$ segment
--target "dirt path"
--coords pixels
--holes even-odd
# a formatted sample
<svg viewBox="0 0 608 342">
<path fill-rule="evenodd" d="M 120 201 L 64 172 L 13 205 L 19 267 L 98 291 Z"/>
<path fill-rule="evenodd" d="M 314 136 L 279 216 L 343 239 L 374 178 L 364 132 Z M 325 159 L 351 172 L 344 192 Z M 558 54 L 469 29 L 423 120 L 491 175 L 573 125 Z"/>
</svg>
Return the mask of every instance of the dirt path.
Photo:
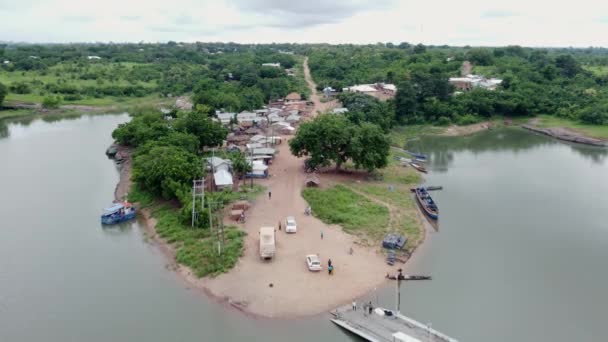
<svg viewBox="0 0 608 342">
<path fill-rule="evenodd" d="M 308 57 L 305 57 L 303 64 L 304 74 L 305 79 L 308 86 L 310 90 L 311 94 L 310 100 L 314 103 L 314 108 L 313 113 L 323 113 L 328 111 L 339 106 L 339 102 L 336 100 L 326 102 L 322 102 L 320 97 L 317 92 L 316 87 L 317 86 L 312 78 L 310 70 L 308 63 Z"/>
</svg>

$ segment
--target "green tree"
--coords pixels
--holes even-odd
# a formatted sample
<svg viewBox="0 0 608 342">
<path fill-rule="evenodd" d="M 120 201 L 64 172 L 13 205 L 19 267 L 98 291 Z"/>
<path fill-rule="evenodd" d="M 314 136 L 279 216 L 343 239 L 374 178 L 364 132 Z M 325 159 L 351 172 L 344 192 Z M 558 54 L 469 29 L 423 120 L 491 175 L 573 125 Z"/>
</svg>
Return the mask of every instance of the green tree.
<svg viewBox="0 0 608 342">
<path fill-rule="evenodd" d="M 390 145 L 387 137 L 378 126 L 368 123 L 364 123 L 356 129 L 350 145 L 350 156 L 356 168 L 363 168 L 370 172 L 377 168 L 385 167 L 388 163 L 387 158 L 389 154 Z"/>
<path fill-rule="evenodd" d="M 232 168 L 234 172 L 237 176 L 237 179 L 242 179 L 245 174 L 252 171 L 252 166 L 245 156 L 242 152 L 233 152 L 228 155 L 228 157 L 232 162 Z M 238 180 L 234 184 L 238 191 Z"/>
<path fill-rule="evenodd" d="M 7 88 L 4 84 L 0 83 L 0 106 L 2 105 L 5 98 L 8 92 Z"/>
<path fill-rule="evenodd" d="M 179 199 L 180 195 L 186 192 L 190 186 L 193 179 L 200 178 L 202 174 L 201 161 L 196 155 L 176 146 L 158 146 L 151 149 L 146 153 L 137 155 L 134 159 L 133 164 L 133 180 L 143 189 L 163 198 L 168 200 L 175 199 Z"/>
<path fill-rule="evenodd" d="M 175 120 L 175 129 L 184 132 L 189 133 L 197 137 L 199 141 L 199 147 L 202 148 L 206 146 L 208 147 L 217 146 L 221 144 L 225 138 L 228 132 L 220 123 L 211 120 L 206 114 L 199 111 L 192 111 L 194 112 L 184 113 L 182 116 Z"/>
<path fill-rule="evenodd" d="M 412 123 L 417 121 L 418 119 L 416 115 L 417 111 L 417 106 L 416 91 L 411 81 L 407 80 L 398 84 L 397 88 L 398 90 L 395 97 L 395 117 L 398 123 Z"/>
<path fill-rule="evenodd" d="M 340 169 L 341 165 L 349 159 L 350 145 L 354 130 L 354 125 L 349 120 L 342 116 L 334 115 L 321 115 L 312 121 L 301 124 L 295 137 L 289 141 L 290 149 L 293 154 L 299 157 L 306 156 L 310 156 L 310 166 L 328 165 L 333 161 L 336 165 L 336 169 Z"/>
</svg>

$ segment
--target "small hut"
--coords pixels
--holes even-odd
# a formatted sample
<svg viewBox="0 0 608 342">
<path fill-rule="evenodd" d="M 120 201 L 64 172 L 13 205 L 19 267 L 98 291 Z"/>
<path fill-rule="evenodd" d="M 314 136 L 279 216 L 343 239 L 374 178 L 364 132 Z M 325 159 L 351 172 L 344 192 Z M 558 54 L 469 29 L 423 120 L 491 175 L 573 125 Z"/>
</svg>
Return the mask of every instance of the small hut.
<svg viewBox="0 0 608 342">
<path fill-rule="evenodd" d="M 320 185 L 320 181 L 318 177 L 314 175 L 307 177 L 305 181 L 305 186 L 308 187 L 317 187 Z"/>
<path fill-rule="evenodd" d="M 301 96 L 297 92 L 293 92 L 289 94 L 288 94 L 285 99 L 288 101 L 301 101 Z"/>
</svg>

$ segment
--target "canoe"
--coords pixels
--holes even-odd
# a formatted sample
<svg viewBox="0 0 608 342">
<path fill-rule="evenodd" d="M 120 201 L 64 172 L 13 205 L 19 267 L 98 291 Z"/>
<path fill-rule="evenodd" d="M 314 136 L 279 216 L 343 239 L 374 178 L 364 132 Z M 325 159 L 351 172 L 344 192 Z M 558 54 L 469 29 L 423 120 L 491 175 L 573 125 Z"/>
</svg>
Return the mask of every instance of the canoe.
<svg viewBox="0 0 608 342">
<path fill-rule="evenodd" d="M 409 164 L 417 170 L 421 172 L 426 173 L 427 171 L 425 167 L 421 164 L 413 162 L 409 162 L 411 163 Z"/>
<path fill-rule="evenodd" d="M 409 151 L 404 151 L 407 153 L 411 155 L 417 159 L 422 161 L 426 161 L 427 159 L 427 155 L 419 153 L 417 153 Z"/>
<path fill-rule="evenodd" d="M 434 220 L 438 220 L 438 208 L 437 206 L 426 189 L 421 187 L 415 189 L 415 193 L 417 201 L 423 210 L 424 213 L 430 218 Z"/>
</svg>

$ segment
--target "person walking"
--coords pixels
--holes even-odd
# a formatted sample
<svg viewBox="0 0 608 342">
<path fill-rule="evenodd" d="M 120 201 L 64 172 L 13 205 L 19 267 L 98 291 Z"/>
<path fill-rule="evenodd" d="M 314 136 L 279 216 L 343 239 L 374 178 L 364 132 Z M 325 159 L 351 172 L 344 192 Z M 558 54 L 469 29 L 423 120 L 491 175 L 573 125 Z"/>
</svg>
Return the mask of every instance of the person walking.
<svg viewBox="0 0 608 342">
<path fill-rule="evenodd" d="M 279 231 L 281 231 L 281 222 L 279 219 L 278 228 L 279 226 Z"/>
<path fill-rule="evenodd" d="M 320 233 L 321 239 L 322 240 L 323 240 L 324 234 L 323 235 L 323 231 L 322 229 Z"/>
<path fill-rule="evenodd" d="M 331 275 L 333 274 L 333 265 L 329 265 L 331 266 L 328 266 L 328 274 Z"/>
<path fill-rule="evenodd" d="M 332 266 L 332 262 L 331 259 L 328 259 L 328 267 L 331 267 Z"/>
<path fill-rule="evenodd" d="M 271 192 L 272 191 L 268 190 L 268 199 L 271 199 Z"/>
<path fill-rule="evenodd" d="M 356 301 L 353 301 L 352 303 L 352 307 L 353 311 L 356 311 L 357 309 L 357 305 Z"/>
</svg>

